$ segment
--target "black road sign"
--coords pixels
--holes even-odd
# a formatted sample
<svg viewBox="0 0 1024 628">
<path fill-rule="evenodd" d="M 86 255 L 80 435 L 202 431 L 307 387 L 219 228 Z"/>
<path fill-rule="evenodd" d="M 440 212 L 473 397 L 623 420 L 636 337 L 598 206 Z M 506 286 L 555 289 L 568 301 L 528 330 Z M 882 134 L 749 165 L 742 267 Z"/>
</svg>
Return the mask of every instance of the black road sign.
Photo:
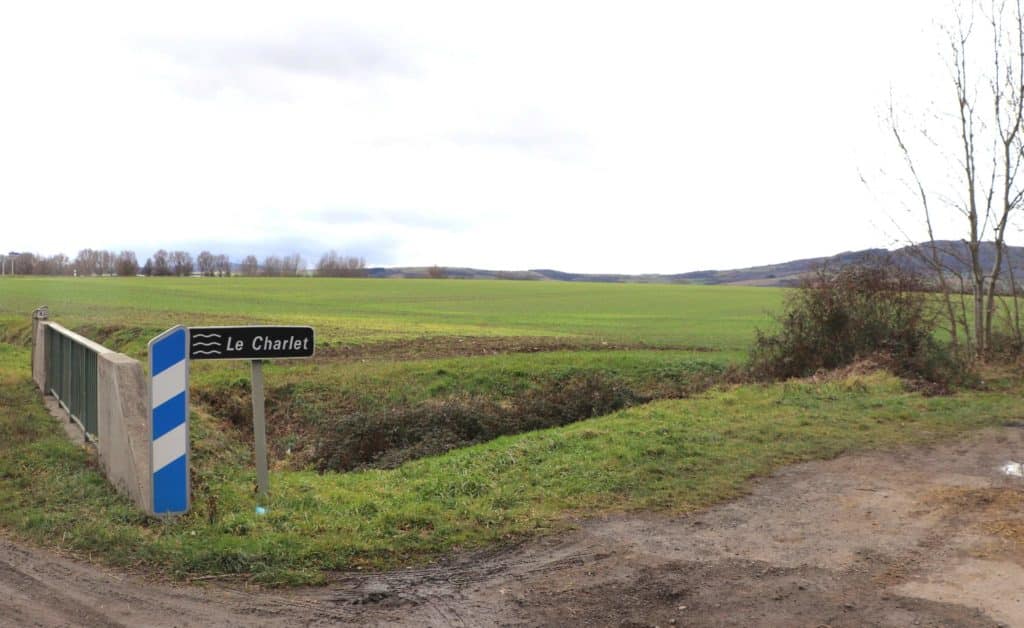
<svg viewBox="0 0 1024 628">
<path fill-rule="evenodd" d="M 189 358 L 193 360 L 244 359 L 255 360 L 279 358 L 305 358 L 312 357 L 314 353 L 314 329 L 309 327 L 271 326 L 244 326 L 240 327 L 189 327 Z"/>
</svg>

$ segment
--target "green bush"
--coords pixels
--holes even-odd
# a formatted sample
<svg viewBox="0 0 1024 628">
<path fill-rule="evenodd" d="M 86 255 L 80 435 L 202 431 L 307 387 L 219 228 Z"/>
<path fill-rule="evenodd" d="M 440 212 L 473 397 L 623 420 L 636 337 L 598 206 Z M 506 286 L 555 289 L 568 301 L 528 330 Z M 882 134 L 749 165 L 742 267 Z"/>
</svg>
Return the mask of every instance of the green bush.
<svg viewBox="0 0 1024 628">
<path fill-rule="evenodd" d="M 936 340 L 935 298 L 926 291 L 926 284 L 918 275 L 901 267 L 888 257 L 877 257 L 836 270 L 821 268 L 787 296 L 777 333 L 768 333 L 758 330 L 750 358 L 749 368 L 752 375 L 762 379 L 779 379 L 808 376 L 820 370 L 830 370 L 848 365 L 860 359 L 872 358 L 900 375 L 942 384 L 963 382 L 967 367 L 949 348 Z"/>
</svg>

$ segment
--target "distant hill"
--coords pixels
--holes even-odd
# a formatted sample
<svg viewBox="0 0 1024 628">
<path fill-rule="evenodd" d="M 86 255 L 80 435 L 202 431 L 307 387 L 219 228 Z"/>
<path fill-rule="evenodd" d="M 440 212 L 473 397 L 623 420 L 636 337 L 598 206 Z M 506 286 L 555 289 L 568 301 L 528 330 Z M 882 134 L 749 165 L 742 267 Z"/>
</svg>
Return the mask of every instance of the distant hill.
<svg viewBox="0 0 1024 628">
<path fill-rule="evenodd" d="M 481 279 L 536 280 L 577 282 L 630 283 L 666 283 L 716 285 L 787 286 L 798 284 L 801 277 L 823 264 L 835 268 L 861 261 L 873 255 L 891 254 L 901 263 L 910 268 L 922 267 L 922 263 L 909 253 L 910 246 L 891 251 L 880 249 L 869 249 L 845 252 L 829 257 L 808 258 L 767 265 L 727 270 L 705 270 L 674 274 L 596 274 L 574 273 L 548 269 L 535 269 L 515 271 L 492 270 L 458 267 L 446 267 L 441 269 L 446 278 Z M 937 241 L 938 249 L 945 252 L 942 259 L 949 267 L 965 272 L 969 270 L 964 261 L 969 258 L 966 243 L 954 241 Z M 367 276 L 374 278 L 430 278 L 430 267 L 405 267 L 387 268 L 378 267 L 367 269 Z M 1018 280 L 1024 279 L 1024 247 L 1008 247 L 1007 260 L 1004 260 L 1004 271 L 1009 261 Z M 982 264 L 987 271 L 994 262 L 995 246 L 986 242 L 982 247 Z"/>
<path fill-rule="evenodd" d="M 848 264 L 860 262 L 872 256 L 890 254 L 899 263 L 907 268 L 926 271 L 927 267 L 912 251 L 910 246 L 890 251 L 883 249 L 869 249 L 839 253 L 833 256 L 796 260 L 777 264 L 722 271 L 715 270 L 686 273 L 671 276 L 674 280 L 688 283 L 775 286 L 795 285 L 806 274 L 823 265 L 833 268 L 840 268 Z M 943 264 L 957 273 L 969 273 L 969 250 L 965 243 L 957 241 L 936 241 Z M 1007 254 L 1003 261 L 1004 273 L 1012 263 L 1013 275 L 1024 280 L 1024 247 L 1007 247 Z M 995 246 L 991 243 L 983 243 L 981 249 L 981 263 L 986 272 L 991 268 L 995 261 Z"/>
</svg>

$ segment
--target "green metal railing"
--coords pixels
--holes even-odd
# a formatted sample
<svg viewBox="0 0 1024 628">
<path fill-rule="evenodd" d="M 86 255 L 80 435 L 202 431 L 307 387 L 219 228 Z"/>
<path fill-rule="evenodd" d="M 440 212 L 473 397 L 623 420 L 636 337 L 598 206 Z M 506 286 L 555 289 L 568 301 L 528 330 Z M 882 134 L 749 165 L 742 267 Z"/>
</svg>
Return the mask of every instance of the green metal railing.
<svg viewBox="0 0 1024 628">
<path fill-rule="evenodd" d="M 97 440 L 101 436 L 98 432 L 98 378 L 97 355 L 106 349 L 53 323 L 48 323 L 45 330 L 46 388 L 69 414 L 83 429 L 88 439 Z"/>
</svg>

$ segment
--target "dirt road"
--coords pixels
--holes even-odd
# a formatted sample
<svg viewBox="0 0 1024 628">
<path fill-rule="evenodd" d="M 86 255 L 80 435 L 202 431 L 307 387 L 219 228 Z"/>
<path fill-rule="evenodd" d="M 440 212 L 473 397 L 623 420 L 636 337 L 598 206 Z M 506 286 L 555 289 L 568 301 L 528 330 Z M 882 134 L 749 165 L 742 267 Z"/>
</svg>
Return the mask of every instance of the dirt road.
<svg viewBox="0 0 1024 628">
<path fill-rule="evenodd" d="M 462 556 L 429 568 L 370 575 L 342 574 L 324 588 L 265 592 L 218 585 L 188 586 L 152 582 L 20 546 L 0 537 L 0 626 L 125 626 L 384 625 L 485 626 L 489 625 L 728 626 L 1024 626 L 1024 479 L 1008 476 L 1000 470 L 1007 461 L 1024 461 L 1024 428 L 982 431 L 943 446 L 847 456 L 831 461 L 793 466 L 755 484 L 748 497 L 687 517 L 629 516 L 581 522 L 575 532 L 492 553 Z"/>
</svg>

